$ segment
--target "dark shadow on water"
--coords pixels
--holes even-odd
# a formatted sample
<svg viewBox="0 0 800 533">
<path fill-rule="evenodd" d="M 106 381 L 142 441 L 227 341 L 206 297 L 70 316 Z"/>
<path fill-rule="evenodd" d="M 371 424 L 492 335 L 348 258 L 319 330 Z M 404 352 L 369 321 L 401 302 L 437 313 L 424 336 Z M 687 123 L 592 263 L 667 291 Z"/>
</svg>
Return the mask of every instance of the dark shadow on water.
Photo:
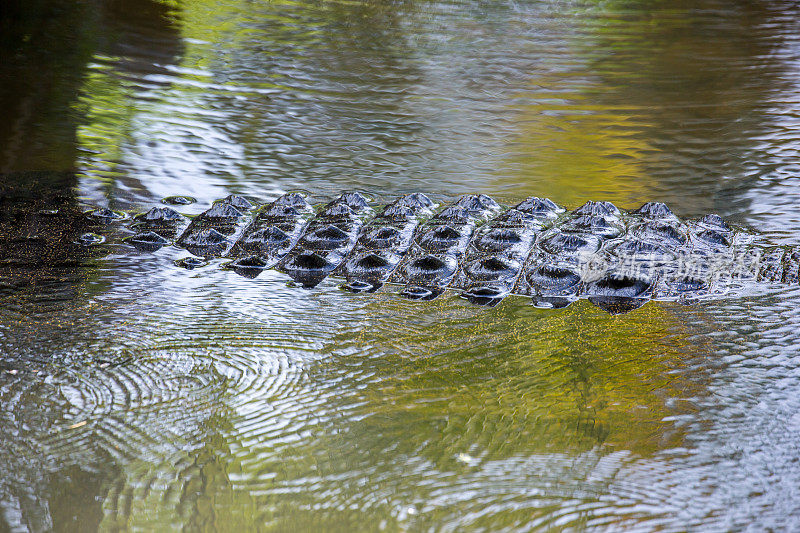
<svg viewBox="0 0 800 533">
<path fill-rule="evenodd" d="M 62 319 L 69 324 L 71 303 L 84 297 L 85 283 L 95 275 L 97 248 L 80 245 L 80 235 L 93 230 L 76 197 L 77 180 L 74 169 L 77 156 L 76 133 L 82 119 L 77 100 L 90 61 L 96 53 L 129 57 L 124 63 L 140 70 L 149 45 L 154 64 L 173 64 L 183 49 L 166 5 L 152 0 L 5 0 L 0 3 L 0 107 L 4 116 L 0 123 L 0 297 L 4 300 L 1 345 L 20 341 L 13 314 L 34 321 L 37 313 L 64 313 Z M 98 452 L 83 459 L 48 450 L 44 441 L 64 423 L 62 418 L 69 408 L 58 391 L 43 384 L 56 371 L 57 353 L 33 348 L 33 354 L 3 353 L 0 377 L 0 530 L 67 531 L 97 530 L 103 515 L 102 504 L 112 481 L 121 474 L 113 458 Z"/>
</svg>

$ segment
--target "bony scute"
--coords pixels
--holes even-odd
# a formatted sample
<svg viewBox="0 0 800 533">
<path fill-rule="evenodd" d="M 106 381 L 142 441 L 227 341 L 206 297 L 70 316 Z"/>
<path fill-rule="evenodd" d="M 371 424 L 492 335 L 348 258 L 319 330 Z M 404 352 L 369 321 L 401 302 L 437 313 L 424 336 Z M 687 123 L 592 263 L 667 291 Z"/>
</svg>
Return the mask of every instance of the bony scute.
<svg viewBox="0 0 800 533">
<path fill-rule="evenodd" d="M 531 197 L 506 207 L 485 194 L 465 195 L 439 205 L 423 193 L 411 193 L 379 205 L 360 192 L 347 192 L 325 203 L 313 204 L 305 193 L 291 192 L 262 205 L 234 194 L 215 202 L 185 225 L 186 217 L 171 207 L 155 207 L 134 218 L 129 228 L 136 233 L 126 241 L 141 251 L 155 251 L 172 242 L 168 229 L 185 226 L 173 239 L 175 244 L 205 261 L 217 257 L 228 257 L 227 268 L 250 279 L 269 269 L 277 269 L 302 287 L 313 288 L 327 278 L 342 279 L 341 287 L 353 292 L 373 292 L 389 284 L 406 298 L 430 301 L 449 289 L 475 304 L 495 306 L 509 295 L 527 295 L 537 307 L 560 308 L 582 298 L 612 313 L 629 312 L 652 300 L 693 301 L 713 298 L 745 283 L 797 284 L 800 273 L 800 247 L 753 245 L 755 232 L 731 224 L 715 214 L 684 221 L 662 202 L 649 202 L 634 210 L 624 210 L 607 201 L 590 201 L 570 212 L 547 198 Z M 181 266 L 192 269 L 197 267 L 187 258 Z"/>
</svg>

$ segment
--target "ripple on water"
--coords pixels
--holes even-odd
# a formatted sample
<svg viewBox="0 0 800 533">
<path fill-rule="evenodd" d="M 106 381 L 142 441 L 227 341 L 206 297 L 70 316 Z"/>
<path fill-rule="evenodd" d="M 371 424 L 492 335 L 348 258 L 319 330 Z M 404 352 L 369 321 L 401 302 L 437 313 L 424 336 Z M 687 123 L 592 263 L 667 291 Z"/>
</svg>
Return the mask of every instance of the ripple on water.
<svg viewBox="0 0 800 533">
<path fill-rule="evenodd" d="M 207 529 L 227 523 L 274 530 L 364 529 L 373 523 L 386 529 L 604 529 L 608 530 L 790 528 L 799 512 L 797 325 L 798 292 L 790 290 L 697 304 L 651 303 L 629 316 L 611 317 L 583 302 L 562 310 L 534 310 L 526 299 L 512 298 L 493 309 L 469 307 L 451 295 L 421 305 L 389 294 L 351 295 L 326 282 L 311 292 L 292 287 L 274 271 L 249 281 L 219 269 L 218 260 L 188 271 L 174 265 L 186 252 L 167 246 L 154 255 L 123 252 L 112 236 L 68 265 L 3 278 L 0 313 L 0 516 L 19 529 L 50 530 L 65 506 L 109 529 Z M 536 193 L 573 206 L 594 198 L 630 206 L 653 200 L 665 201 L 682 217 L 716 211 L 797 242 L 798 19 L 793 1 L 728 3 L 700 0 L 690 9 L 646 3 L 488 2 L 229 2 L 144 3 L 155 11 L 129 12 L 141 2 L 116 2 L 62 42 L 93 55 L 85 69 L 69 64 L 31 68 L 61 82 L 65 69 L 80 74 L 67 109 L 55 108 L 59 84 L 30 82 L 49 89 L 23 102 L 4 99 L 15 139 L 2 148 L 0 167 L 40 164 L 25 151 L 47 145 L 46 168 L 77 151 L 78 193 L 94 204 L 139 209 L 176 193 L 199 199 L 177 210 L 191 216 L 230 192 L 265 199 L 298 187 L 329 197 L 352 188 L 383 192 L 488 193 L 515 200 Z M 102 39 L 85 38 L 92 23 Z"/>
</svg>

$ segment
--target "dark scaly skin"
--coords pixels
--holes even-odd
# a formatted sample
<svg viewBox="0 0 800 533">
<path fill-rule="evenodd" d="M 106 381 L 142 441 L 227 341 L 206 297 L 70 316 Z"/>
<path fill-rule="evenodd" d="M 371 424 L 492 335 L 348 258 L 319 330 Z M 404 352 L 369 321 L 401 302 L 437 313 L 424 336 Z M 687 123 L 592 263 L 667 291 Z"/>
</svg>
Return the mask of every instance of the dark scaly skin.
<svg viewBox="0 0 800 533">
<path fill-rule="evenodd" d="M 229 266 L 238 273 L 246 277 L 255 277 L 263 270 L 275 267 L 296 245 L 313 213 L 313 209 L 304 196 L 298 193 L 288 193 L 257 210 L 253 219 L 233 246 L 228 255 L 236 259 Z"/>
<path fill-rule="evenodd" d="M 463 290 L 464 297 L 473 303 L 487 305 L 495 305 L 513 290 L 535 243 L 538 234 L 555 221 L 562 209 L 550 201 L 537 198 L 530 198 L 499 215 L 477 230 L 470 242 L 457 275 L 450 287 Z"/>
<path fill-rule="evenodd" d="M 240 196 L 231 195 L 216 202 L 210 208 L 194 218 L 185 231 L 181 234 L 176 243 L 194 255 L 204 257 L 218 257 L 228 250 L 233 243 L 231 239 L 244 221 L 247 213 L 254 205 L 250 201 Z"/>
<path fill-rule="evenodd" d="M 171 208 L 165 207 L 154 207 L 145 213 L 140 214 L 135 217 L 132 227 L 137 230 L 136 234 L 126 239 L 126 241 L 141 251 L 153 252 L 164 246 L 168 245 L 180 232 L 181 228 L 186 226 L 187 218 Z"/>
<path fill-rule="evenodd" d="M 402 197 L 387 205 L 381 213 L 363 228 L 353 249 L 335 273 L 346 280 L 344 287 L 354 292 L 373 292 L 382 286 L 394 272 L 412 245 L 415 232 L 421 221 L 433 213 L 433 202 L 422 193 L 413 193 Z"/>
<path fill-rule="evenodd" d="M 391 280 L 406 285 L 401 294 L 412 299 L 433 299 L 449 287 L 459 270 L 459 264 L 466 251 L 478 224 L 500 210 L 500 205 L 486 195 L 465 195 L 447 207 L 418 229 L 414 236 L 413 244 Z"/>
<path fill-rule="evenodd" d="M 315 214 L 304 196 L 291 192 L 257 210 L 234 244 L 233 240 L 251 209 L 244 199 L 230 196 L 194 218 L 175 243 L 200 257 L 214 257 L 226 254 L 234 260 L 228 266 L 244 276 L 254 277 L 267 268 L 277 268 L 305 287 L 313 287 L 329 276 L 344 278 L 344 287 L 355 292 L 378 290 L 386 282 L 404 285 L 401 294 L 412 299 L 433 299 L 447 289 L 457 290 L 472 303 L 494 305 L 510 294 L 529 295 L 538 307 L 562 307 L 582 297 L 612 313 L 628 312 L 652 300 L 688 300 L 723 294 L 731 281 L 737 284 L 752 282 L 797 284 L 800 277 L 800 248 L 755 243 L 759 236 L 731 226 L 715 214 L 683 222 L 662 203 L 651 202 L 632 212 L 623 211 L 608 202 L 589 202 L 569 213 L 549 200 L 531 197 L 506 210 L 486 195 L 465 195 L 437 212 L 429 198 L 417 192 L 394 200 L 375 215 L 367 199 L 357 193 L 346 193 L 317 210 Z M 128 240 L 142 250 L 163 245 L 184 221 L 183 217 L 162 206 L 134 218 L 133 228 L 140 232 Z M 113 222 L 113 214 L 98 210 L 91 216 Z"/>
<path fill-rule="evenodd" d="M 320 210 L 304 230 L 297 243 L 286 256 L 277 265 L 278 270 L 287 274 L 296 282 L 308 288 L 316 286 L 337 268 L 344 260 L 355 244 L 360 231 L 364 224 L 364 218 L 372 211 L 366 198 L 357 193 L 344 193 Z"/>
</svg>

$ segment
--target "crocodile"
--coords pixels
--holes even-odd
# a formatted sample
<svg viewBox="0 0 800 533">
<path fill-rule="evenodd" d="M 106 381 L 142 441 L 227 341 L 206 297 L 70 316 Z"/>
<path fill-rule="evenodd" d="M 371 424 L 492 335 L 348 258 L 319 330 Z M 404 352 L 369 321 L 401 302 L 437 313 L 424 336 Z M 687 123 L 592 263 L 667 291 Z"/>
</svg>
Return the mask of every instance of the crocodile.
<svg viewBox="0 0 800 533">
<path fill-rule="evenodd" d="M 406 194 L 387 203 L 376 203 L 359 192 L 345 192 L 327 203 L 312 204 L 306 193 L 288 192 L 263 205 L 235 194 L 213 202 L 205 211 L 190 218 L 177 210 L 194 200 L 183 196 L 165 198 L 161 204 L 139 214 L 122 213 L 97 207 L 82 214 L 91 229 L 74 240 L 77 247 L 90 248 L 103 245 L 103 228 L 117 224 L 127 235 L 122 242 L 144 253 L 154 253 L 165 246 L 178 246 L 192 254 L 175 263 L 189 269 L 206 265 L 213 258 L 223 258 L 222 267 L 251 279 L 271 268 L 284 274 L 299 287 L 312 288 L 327 278 L 340 279 L 342 288 L 355 293 L 374 292 L 384 287 L 395 287 L 403 297 L 430 301 L 450 289 L 473 304 L 494 306 L 510 295 L 528 296 L 536 307 L 562 308 L 581 298 L 612 314 L 625 313 L 654 300 L 689 302 L 716 297 L 747 286 L 762 284 L 797 284 L 800 270 L 800 247 L 775 244 L 756 231 L 731 224 L 713 213 L 698 219 L 680 219 L 662 202 L 649 202 L 636 209 L 624 210 L 607 201 L 590 201 L 571 211 L 546 198 L 530 197 L 508 207 L 483 194 L 467 194 L 441 206 L 422 193 Z"/>
</svg>

